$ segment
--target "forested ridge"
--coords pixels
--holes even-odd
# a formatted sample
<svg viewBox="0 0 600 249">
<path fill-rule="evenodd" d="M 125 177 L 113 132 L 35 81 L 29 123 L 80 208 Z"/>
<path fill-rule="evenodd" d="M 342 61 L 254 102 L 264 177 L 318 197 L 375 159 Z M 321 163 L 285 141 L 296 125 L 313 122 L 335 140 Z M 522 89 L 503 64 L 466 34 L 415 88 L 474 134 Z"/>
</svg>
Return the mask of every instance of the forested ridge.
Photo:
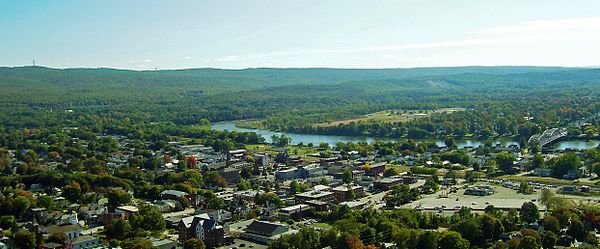
<svg viewBox="0 0 600 249">
<path fill-rule="evenodd" d="M 600 88 L 600 69 L 545 67 L 472 67 L 393 69 L 280 69 L 262 68 L 238 70 L 208 69 L 138 71 L 110 69 L 56 69 L 41 67 L 17 67 L 13 68 L 0 68 L 0 116 L 3 127 L 9 128 L 76 125 L 81 118 L 124 119 L 139 122 L 170 122 L 182 125 L 198 124 L 202 119 L 217 121 L 244 119 L 259 119 L 262 126 L 270 129 L 309 133 L 395 137 L 409 136 L 413 138 L 472 134 L 483 137 L 503 134 L 525 136 L 544 128 L 564 124 L 599 112 L 598 95 Z M 404 123 L 353 123 L 327 127 L 314 124 L 350 118 L 374 112 L 393 109 L 408 110 L 431 110 L 444 107 L 457 107 L 466 108 L 465 112 L 432 115 L 426 118 Z"/>
</svg>

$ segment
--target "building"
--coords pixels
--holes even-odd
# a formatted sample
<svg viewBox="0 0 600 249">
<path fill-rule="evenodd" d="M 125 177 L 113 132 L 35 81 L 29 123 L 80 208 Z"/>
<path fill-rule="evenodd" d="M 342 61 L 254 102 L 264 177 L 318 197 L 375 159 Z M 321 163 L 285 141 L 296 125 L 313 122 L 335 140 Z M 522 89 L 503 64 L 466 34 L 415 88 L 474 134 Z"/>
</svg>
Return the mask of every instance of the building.
<svg viewBox="0 0 600 249">
<path fill-rule="evenodd" d="M 265 153 L 254 153 L 253 156 L 255 160 L 255 163 L 259 166 L 265 167 L 269 166 L 269 154 Z"/>
<path fill-rule="evenodd" d="M 332 192 L 327 190 L 323 190 L 317 189 L 319 190 L 313 190 L 302 193 L 296 194 L 295 197 L 297 202 L 300 203 L 305 203 L 308 201 L 318 201 L 325 202 L 329 203 L 334 201 L 335 197 L 334 192 Z"/>
<path fill-rule="evenodd" d="M 369 166 L 367 172 L 366 170 L 367 175 L 374 176 L 379 174 L 383 174 L 385 171 L 386 162 L 380 162 L 382 163 L 377 163 Z"/>
<path fill-rule="evenodd" d="M 281 220 L 285 220 L 292 219 L 297 220 L 301 219 L 305 217 L 309 214 L 312 209 L 309 205 L 303 204 L 300 204 L 296 205 L 283 208 L 280 209 L 278 213 L 278 218 Z"/>
<path fill-rule="evenodd" d="M 151 239 L 151 247 L 154 249 L 176 249 L 177 247 L 177 242 L 173 240 L 169 239 L 163 239 L 153 238 L 155 239 Z"/>
<path fill-rule="evenodd" d="M 349 187 L 345 185 L 342 185 L 331 189 L 334 193 L 336 199 L 338 203 L 348 201 L 361 196 L 364 194 L 364 188 L 361 186 L 353 186 Z"/>
<path fill-rule="evenodd" d="M 48 235 L 56 234 L 57 233 L 61 233 L 65 234 L 66 238 L 69 239 L 74 239 L 80 236 L 80 235 L 82 231 L 82 226 L 78 224 L 73 225 L 71 224 L 64 224 L 66 225 L 51 226 L 47 228 L 47 231 Z"/>
<path fill-rule="evenodd" d="M 403 183 L 404 182 L 402 178 L 382 178 L 384 179 L 376 180 L 374 183 L 374 188 L 380 190 L 390 190 L 394 188 L 396 186 Z"/>
<path fill-rule="evenodd" d="M 47 243 L 39 244 L 38 249 L 63 249 L 64 247 L 64 245 L 62 244 L 51 242 Z M 1 246 L 0 248 L 2 248 Z"/>
<path fill-rule="evenodd" d="M 99 244 L 99 239 L 93 236 L 88 235 L 84 235 L 76 238 L 65 241 L 65 249 L 84 249 L 95 248 L 99 247 L 100 243 Z"/>
<path fill-rule="evenodd" d="M 475 185 L 477 186 L 473 186 L 467 187 L 467 188 L 464 193 L 465 195 L 469 195 L 482 196 L 491 195 L 495 193 L 495 192 L 492 187 L 485 185 Z"/>
<path fill-rule="evenodd" d="M 263 221 L 258 221 L 256 220 L 249 224 L 241 235 L 241 238 L 263 244 L 268 244 L 269 241 L 274 240 L 280 237 L 280 235 L 289 231 L 289 227 L 285 224 Z"/>
<path fill-rule="evenodd" d="M 288 168 L 290 169 L 285 169 L 279 170 L 275 172 L 275 179 L 278 181 L 282 181 L 294 179 L 298 178 L 298 173 L 297 168 Z"/>
<path fill-rule="evenodd" d="M 241 170 L 236 168 L 231 167 L 227 167 L 218 172 L 220 173 L 220 175 L 229 183 L 235 184 L 240 182 L 240 174 Z"/>
<path fill-rule="evenodd" d="M 179 241 L 183 242 L 187 240 L 192 238 L 196 238 L 204 241 L 207 247 L 216 247 L 222 245 L 224 242 L 224 228 L 217 221 L 210 218 L 208 214 L 204 213 L 204 214 L 186 217 L 181 219 L 178 226 L 179 236 Z"/>
<path fill-rule="evenodd" d="M 117 214 L 121 214 L 126 218 L 128 218 L 130 216 L 139 212 L 139 210 L 137 207 L 133 206 L 120 206 L 115 208 L 115 213 Z"/>
</svg>

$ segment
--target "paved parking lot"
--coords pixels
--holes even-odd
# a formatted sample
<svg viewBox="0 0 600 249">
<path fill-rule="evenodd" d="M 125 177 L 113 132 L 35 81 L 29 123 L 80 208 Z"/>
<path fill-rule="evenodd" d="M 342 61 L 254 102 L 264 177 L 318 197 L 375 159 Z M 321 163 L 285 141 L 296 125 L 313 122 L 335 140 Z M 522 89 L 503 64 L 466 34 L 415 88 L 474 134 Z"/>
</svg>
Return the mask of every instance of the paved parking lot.
<svg viewBox="0 0 600 249">
<path fill-rule="evenodd" d="M 440 192 L 429 195 L 424 198 L 408 204 L 403 207 L 414 208 L 420 207 L 427 210 L 438 208 L 445 206 L 445 209 L 450 209 L 459 208 L 462 206 L 471 208 L 475 210 L 479 209 L 482 210 L 489 205 L 493 205 L 499 208 L 520 208 L 524 202 L 534 201 L 541 210 L 545 207 L 537 202 L 539 193 L 528 195 L 519 194 L 514 190 L 498 186 L 492 186 L 496 193 L 488 196 L 482 196 L 464 195 L 465 190 L 461 188 L 455 193 L 448 194 L 448 198 L 440 198 L 439 196 Z"/>
<path fill-rule="evenodd" d="M 264 249 L 269 248 L 265 245 L 263 245 L 248 241 L 236 238 L 235 240 L 234 238 L 234 244 L 229 245 L 220 247 L 217 248 L 220 249 L 243 249 L 247 248 L 258 249 Z"/>
</svg>

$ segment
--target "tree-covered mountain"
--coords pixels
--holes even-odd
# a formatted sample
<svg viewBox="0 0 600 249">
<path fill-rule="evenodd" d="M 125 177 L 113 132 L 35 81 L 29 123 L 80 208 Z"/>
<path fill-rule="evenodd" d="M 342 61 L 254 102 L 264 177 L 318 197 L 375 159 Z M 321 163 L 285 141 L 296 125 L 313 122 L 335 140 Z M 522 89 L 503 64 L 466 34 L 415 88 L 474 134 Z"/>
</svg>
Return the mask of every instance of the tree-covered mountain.
<svg viewBox="0 0 600 249">
<path fill-rule="evenodd" d="M 297 68 L 283 69 L 263 68 L 236 70 L 204 69 L 138 71 L 110 69 L 56 69 L 40 67 L 17 67 L 13 68 L 0 68 L 0 119 L 5 127 L 39 126 L 44 124 L 78 125 L 78 118 L 128 119 L 137 122 L 153 122 L 164 121 L 179 124 L 195 124 L 204 119 L 216 121 L 253 118 L 260 119 L 263 126 L 271 129 L 313 133 L 394 136 L 406 135 L 410 127 L 417 126 L 431 134 L 486 134 L 501 133 L 515 134 L 519 127 L 532 124 L 542 127 L 568 122 L 599 111 L 597 102 L 600 90 L 600 69 L 548 67 L 467 67 L 388 69 L 339 69 L 319 68 L 301 69 Z M 392 109 L 415 110 L 434 109 L 444 107 L 462 107 L 469 111 L 442 117 L 432 117 L 405 124 L 356 124 L 352 127 L 316 127 L 315 124 L 360 116 L 369 113 Z M 498 120 L 511 120 L 499 129 Z M 522 119 L 528 115 L 536 116 L 532 121 Z M 455 120 L 444 126 L 444 120 Z"/>
</svg>

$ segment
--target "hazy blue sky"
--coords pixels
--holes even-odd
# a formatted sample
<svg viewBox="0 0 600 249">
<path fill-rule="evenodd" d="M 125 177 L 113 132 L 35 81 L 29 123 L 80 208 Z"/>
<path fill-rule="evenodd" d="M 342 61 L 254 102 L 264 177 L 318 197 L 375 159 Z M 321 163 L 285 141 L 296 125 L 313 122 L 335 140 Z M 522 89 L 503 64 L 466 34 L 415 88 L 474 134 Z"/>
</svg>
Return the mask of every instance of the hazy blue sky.
<svg viewBox="0 0 600 249">
<path fill-rule="evenodd" d="M 329 1 L 325 0 L 309 1 L 253 1 L 249 0 L 229 1 L 135 1 L 131 0 L 73 1 L 18 1 L 0 0 L 0 66 L 30 65 L 34 58 L 39 65 L 54 67 L 108 67 L 138 69 L 208 67 L 231 68 L 262 67 L 330 67 L 363 68 L 480 65 L 533 65 L 600 66 L 600 0 L 463 0 Z"/>
</svg>

